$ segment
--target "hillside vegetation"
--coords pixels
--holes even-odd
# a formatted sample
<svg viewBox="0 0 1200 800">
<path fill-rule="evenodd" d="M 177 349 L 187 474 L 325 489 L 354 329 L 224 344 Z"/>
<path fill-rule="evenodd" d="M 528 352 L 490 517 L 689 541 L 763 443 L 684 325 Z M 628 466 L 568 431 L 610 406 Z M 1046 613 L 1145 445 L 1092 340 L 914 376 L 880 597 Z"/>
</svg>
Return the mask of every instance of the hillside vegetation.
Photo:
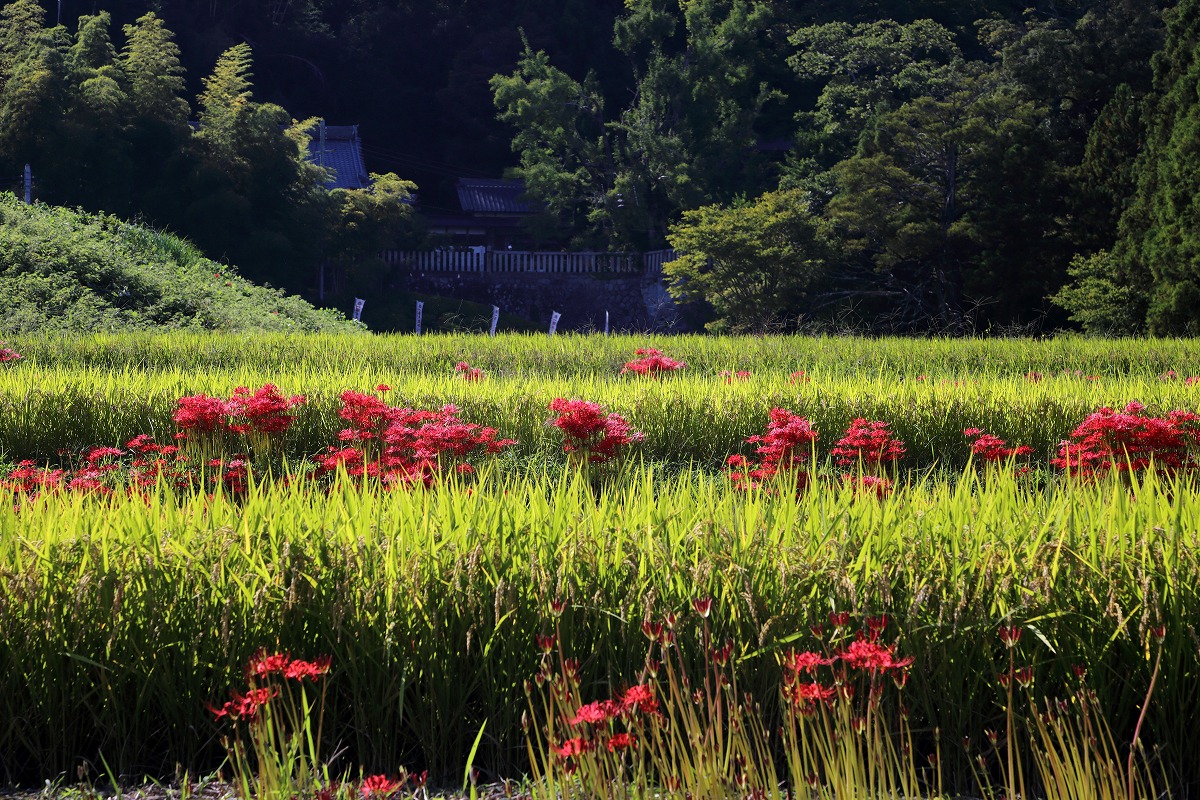
<svg viewBox="0 0 1200 800">
<path fill-rule="evenodd" d="M 231 267 L 209 260 L 184 239 L 109 217 L 37 204 L 27 207 L 10 195 L 0 195 L 0 318 L 5 336 L 35 331 L 89 332 L 164 329 L 216 330 L 234 332 L 265 331 L 352 331 L 360 328 L 337 312 L 317 309 L 301 299 L 240 278 Z"/>
</svg>

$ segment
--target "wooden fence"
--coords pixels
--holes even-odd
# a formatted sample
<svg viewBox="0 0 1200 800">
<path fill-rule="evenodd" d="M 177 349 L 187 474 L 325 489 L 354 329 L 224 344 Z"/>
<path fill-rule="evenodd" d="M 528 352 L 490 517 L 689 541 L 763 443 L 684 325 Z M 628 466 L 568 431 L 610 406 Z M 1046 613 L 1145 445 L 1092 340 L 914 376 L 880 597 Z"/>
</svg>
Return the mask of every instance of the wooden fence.
<svg viewBox="0 0 1200 800">
<path fill-rule="evenodd" d="M 386 263 L 407 271 L 422 272 L 550 273 L 581 274 L 585 273 L 658 274 L 662 272 L 662 264 L 674 258 L 674 250 L 663 250 L 644 253 L 564 252 L 517 251 L 509 250 L 485 250 L 481 248 L 447 248 L 433 251 L 384 251 L 380 256 Z"/>
</svg>

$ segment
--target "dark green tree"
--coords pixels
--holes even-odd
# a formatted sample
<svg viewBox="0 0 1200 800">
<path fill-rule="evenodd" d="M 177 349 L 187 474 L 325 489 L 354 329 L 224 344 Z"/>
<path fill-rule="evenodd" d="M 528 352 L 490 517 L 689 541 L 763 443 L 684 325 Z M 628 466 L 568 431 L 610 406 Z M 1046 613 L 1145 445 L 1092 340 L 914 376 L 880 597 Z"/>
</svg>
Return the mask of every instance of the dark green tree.
<svg viewBox="0 0 1200 800">
<path fill-rule="evenodd" d="M 816 92 L 815 106 L 797 114 L 796 148 L 791 157 L 783 184 L 828 190 L 829 185 L 823 176 L 834 164 L 853 155 L 865 130 L 874 118 L 918 97 L 946 92 L 946 83 L 955 80 L 951 62 L 963 59 L 952 31 L 928 19 L 905 24 L 886 19 L 874 22 L 855 24 L 837 22 L 800 28 L 788 38 L 796 51 L 787 59 L 798 78 Z"/>
<path fill-rule="evenodd" d="M 120 64 L 128 81 L 130 101 L 136 118 L 143 120 L 154 120 L 166 125 L 179 126 L 186 125 L 189 109 L 183 94 L 185 90 L 184 69 L 181 64 L 179 49 L 174 40 L 174 34 L 167 29 L 162 19 L 151 12 L 138 18 L 136 22 L 124 26 L 123 30 L 126 40 L 120 56 Z"/>
<path fill-rule="evenodd" d="M 72 105 L 66 55 L 71 43 L 64 28 L 45 29 L 40 27 L 41 10 L 26 0 L 19 0 L 0 11 L 0 25 L 13 25 L 0 31 L 0 67 L 3 71 L 3 82 L 0 86 L 0 174 L 18 174 L 27 162 L 37 170 L 40 197 L 52 201 L 62 199 L 55 189 L 58 178 L 70 169 L 69 127 L 64 125 L 64 116 Z"/>
<path fill-rule="evenodd" d="M 248 277 L 278 283 L 309 279 L 311 267 L 315 267 L 329 216 L 330 196 L 321 188 L 325 175 L 307 160 L 307 143 L 316 120 L 295 121 L 278 105 L 254 102 L 251 79 L 252 53 L 245 43 L 228 48 L 219 58 L 198 99 L 200 128 L 194 136 L 198 154 L 188 193 L 191 201 L 184 211 L 183 227 L 210 255 L 231 260 L 243 268 Z"/>
<path fill-rule="evenodd" d="M 511 147 L 521 160 L 516 173 L 524 179 L 529 196 L 538 200 L 563 231 L 585 229 L 593 222 L 600 222 L 617 177 L 611 133 L 605 116 L 604 101 L 591 75 L 580 83 L 552 65 L 546 52 L 533 50 L 526 40 L 524 51 L 514 74 L 493 76 L 490 81 L 500 119 L 516 128 Z"/>
<path fill-rule="evenodd" d="M 856 156 L 838 163 L 831 172 L 838 189 L 826 212 L 846 237 L 847 268 L 838 281 L 847 299 L 886 299 L 876 313 L 887 313 L 889 326 L 907 329 L 933 326 L 953 332 L 981 319 L 1011 320 L 1020 310 L 1036 305 L 1053 285 L 1042 262 L 1023 264 L 1029 242 L 1043 242 L 1053 221 L 1038 214 L 1039 180 L 1029 181 L 1048 167 L 1041 158 L 1044 112 L 1019 96 L 980 65 L 962 65 L 955 88 L 940 97 L 921 96 L 876 119 Z M 869 263 L 871 272 L 853 267 Z"/>
<path fill-rule="evenodd" d="M 633 100 L 615 104 L 619 111 L 610 112 L 594 73 L 579 83 L 551 64 L 549 56 L 527 45 L 515 73 L 491 79 L 500 119 L 516 128 L 512 146 L 522 160 L 516 173 L 525 179 L 531 196 L 539 200 L 566 225 L 590 234 L 591 243 L 640 248 L 661 246 L 668 222 L 684 209 L 758 193 L 775 184 L 774 155 L 761 145 L 792 113 L 781 111 L 786 94 L 773 83 L 787 72 L 781 68 L 785 42 L 775 4 L 752 0 L 633 0 L 615 26 L 614 44 L 629 60 Z"/>
<path fill-rule="evenodd" d="M 1153 92 L 1147 97 L 1142 116 L 1146 142 L 1133 168 L 1137 188 L 1119 220 L 1117 241 L 1111 251 L 1077 259 L 1072 268 L 1073 282 L 1055 297 L 1085 329 L 1100 332 L 1133 333 L 1146 329 L 1157 335 L 1179 335 L 1200 333 L 1200 190 L 1200 102 L 1196 88 L 1200 81 L 1200 1 L 1182 0 L 1168 15 L 1166 45 L 1153 59 Z M 1110 120 L 1132 112 L 1114 110 Z M 1127 131 L 1121 137 L 1127 140 L 1134 134 Z M 1097 167 L 1104 166 L 1097 156 Z"/>
<path fill-rule="evenodd" d="M 831 252 L 831 226 L 813 211 L 809 198 L 798 190 L 765 193 L 752 202 L 742 202 L 727 206 L 707 206 L 683 212 L 681 220 L 670 228 L 669 241 L 682 255 L 664 266 L 671 294 L 680 302 L 701 302 L 711 307 L 714 319 L 706 325 L 711 331 L 762 330 L 777 326 L 793 327 L 811 306 L 812 295 L 821 283 Z"/>
</svg>

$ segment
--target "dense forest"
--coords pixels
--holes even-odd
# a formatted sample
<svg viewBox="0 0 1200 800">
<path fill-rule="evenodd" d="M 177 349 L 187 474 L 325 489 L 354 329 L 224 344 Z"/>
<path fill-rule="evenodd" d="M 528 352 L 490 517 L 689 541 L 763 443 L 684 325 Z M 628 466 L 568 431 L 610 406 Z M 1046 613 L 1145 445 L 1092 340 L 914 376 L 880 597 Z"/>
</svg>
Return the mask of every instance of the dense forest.
<svg viewBox="0 0 1200 800">
<path fill-rule="evenodd" d="M 842 3 L 756 0 L 663 0 L 410 3 L 402 0 L 62 0 L 57 4 L 15 0 L 0 18 L 0 178 L 14 188 L 24 163 L 34 164 L 38 199 L 136 218 L 174 230 L 253 277 L 305 291 L 320 259 L 352 263 L 382 246 L 419 241 L 420 223 L 407 201 L 416 184 L 424 208 L 450 205 L 457 176 L 520 176 L 541 208 L 539 231 L 575 246 L 638 249 L 674 246 L 686 255 L 668 269 L 674 292 L 713 328 L 819 324 L 906 331 L 1034 331 L 1074 325 L 1096 333 L 1195 333 L 1200 322 L 1200 205 L 1196 199 L 1200 12 L 1197 0 L 854 0 Z M 302 148 L 316 118 L 360 126 L 369 168 L 383 176 L 373 190 L 326 192 Z"/>
</svg>

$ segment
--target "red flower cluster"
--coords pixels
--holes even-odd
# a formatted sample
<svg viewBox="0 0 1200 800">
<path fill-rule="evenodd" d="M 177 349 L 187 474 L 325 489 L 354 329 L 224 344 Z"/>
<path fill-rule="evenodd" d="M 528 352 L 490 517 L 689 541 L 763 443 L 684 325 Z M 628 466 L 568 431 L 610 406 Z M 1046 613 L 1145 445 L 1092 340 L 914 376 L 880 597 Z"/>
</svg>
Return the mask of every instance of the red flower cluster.
<svg viewBox="0 0 1200 800">
<path fill-rule="evenodd" d="M 284 397 L 275 385 L 267 384 L 253 392 L 245 386 L 237 387 L 228 400 L 200 394 L 179 398 L 173 419 L 183 432 L 182 438 L 186 438 L 187 432 L 212 433 L 223 430 L 238 434 L 258 434 L 269 435 L 285 432 L 294 418 L 288 412 L 293 408 L 306 402 L 304 395 Z"/>
<path fill-rule="evenodd" d="M 1134 472 L 1146 470 L 1151 464 L 1166 472 L 1196 468 L 1195 453 L 1200 447 L 1200 416 L 1192 412 L 1176 410 L 1163 417 L 1149 416 L 1141 404 L 1132 401 L 1121 411 L 1103 407 L 1089 416 L 1071 433 L 1072 440 L 1060 443 L 1058 456 L 1050 462 L 1071 474 L 1090 477 L 1105 473 L 1111 469 Z"/>
<path fill-rule="evenodd" d="M 17 465 L 15 469 L 10 472 L 6 481 L 0 484 L 0 489 L 33 498 L 45 492 L 61 488 L 65 474 L 64 469 L 51 469 L 37 466 L 34 460 L 21 460 Z"/>
<path fill-rule="evenodd" d="M 6 346 L 6 342 L 0 340 L 0 364 L 13 363 L 22 359 L 24 357 L 15 350 Z"/>
<path fill-rule="evenodd" d="M 485 375 L 482 369 L 471 367 L 466 361 L 460 361 L 455 366 L 455 371 L 461 374 L 464 380 L 471 382 L 476 382 L 481 380 Z"/>
<path fill-rule="evenodd" d="M 261 649 L 252 656 L 246 670 L 248 678 L 272 675 L 280 675 L 289 680 L 315 679 L 328 673 L 331 665 L 331 656 L 320 657 L 312 661 L 293 659 L 286 653 L 270 653 Z"/>
<path fill-rule="evenodd" d="M 743 371 L 731 372 L 727 370 L 719 372 L 720 377 L 724 378 L 726 384 L 731 384 L 737 381 L 747 381 L 752 377 L 752 373 L 748 371 Z"/>
<path fill-rule="evenodd" d="M 581 706 L 567 722 L 572 726 L 587 725 L 595 727 L 595 734 L 607 738 L 602 742 L 609 752 L 617 752 L 637 746 L 636 737 L 628 732 L 612 733 L 607 724 L 619 718 L 628 720 L 639 714 L 650 715 L 659 713 L 659 704 L 652 688 L 645 683 L 630 687 L 619 699 L 597 701 Z M 596 749 L 596 741 L 586 736 L 579 736 L 565 741 L 555 748 L 555 752 L 564 759 L 578 756 Z"/>
<path fill-rule="evenodd" d="M 220 708 L 209 705 L 209 709 L 216 719 L 227 718 L 233 721 L 253 720 L 260 708 L 278 695 L 278 689 L 274 687 L 251 688 L 244 694 L 234 692 L 230 701 L 226 701 Z"/>
<path fill-rule="evenodd" d="M 366 777 L 360 784 L 360 793 L 363 798 L 386 797 L 399 791 L 405 785 L 401 781 L 389 779 L 386 775 L 380 774 Z"/>
<path fill-rule="evenodd" d="M 306 402 L 306 397 L 301 394 L 285 398 L 274 384 L 267 384 L 252 393 L 247 387 L 236 387 L 229 402 L 230 418 L 228 426 L 232 432 L 242 434 L 254 433 L 270 435 L 286 431 L 294 417 L 288 413 L 291 409 Z"/>
<path fill-rule="evenodd" d="M 458 409 L 449 403 L 437 412 L 389 406 L 374 396 L 348 391 L 342 394 L 343 405 L 338 414 L 352 425 L 339 432 L 339 440 L 361 446 L 329 447 L 324 455 L 317 457 L 315 474 L 319 477 L 332 475 L 341 466 L 353 477 L 378 477 L 388 484 L 412 485 L 419 482 L 428 485 L 451 468 L 464 475 L 475 470 L 466 460 L 473 455 L 492 455 L 513 444 L 514 440 L 498 439 L 496 429 L 464 422 L 457 417 Z"/>
<path fill-rule="evenodd" d="M 113 447 L 95 447 L 88 450 L 76 469 L 38 467 L 33 460 L 22 460 L 0 485 L 0 489 L 31 499 L 45 492 L 61 490 L 108 495 L 119 489 L 133 494 L 148 491 L 161 479 L 178 488 L 187 488 L 198 484 L 200 480 L 175 445 L 160 445 L 143 433 L 130 440 L 124 450 Z M 223 470 L 206 472 L 205 479 L 216 482 L 221 481 Z"/>
<path fill-rule="evenodd" d="M 745 442 L 759 445 L 755 450 L 762 460 L 756 464 L 739 455 L 732 455 L 726 461 L 730 479 L 741 488 L 753 488 L 783 471 L 791 471 L 800 466 L 812 452 L 812 446 L 818 435 L 808 419 L 781 408 L 773 408 L 769 413 L 769 420 L 766 434 L 749 437 Z M 810 478 L 806 472 L 795 472 L 798 489 L 804 489 Z"/>
<path fill-rule="evenodd" d="M 227 701 L 220 707 L 207 706 L 217 719 L 226 718 L 236 721 L 254 719 L 259 708 L 281 694 L 278 684 L 256 685 L 256 679 L 278 676 L 288 680 L 318 679 L 329 671 L 331 658 L 326 656 L 310 661 L 297 660 L 284 653 L 269 653 L 261 648 L 250 659 L 245 669 L 247 681 L 251 684 L 245 693 L 233 692 L 231 700 Z"/>
<path fill-rule="evenodd" d="M 894 438 L 888 428 L 888 423 L 881 421 L 869 421 L 862 418 L 855 418 L 844 435 L 836 444 L 831 453 L 841 465 L 861 464 L 871 466 L 878 466 L 888 462 L 894 462 L 903 456 L 906 451 L 904 442 Z"/>
<path fill-rule="evenodd" d="M 677 371 L 686 367 L 686 363 L 664 356 L 661 351 L 653 348 L 638 348 L 634 354 L 643 357 L 626 363 L 621 371 L 621 375 L 630 372 L 643 375 L 656 375 Z"/>
<path fill-rule="evenodd" d="M 606 414 L 599 404 L 587 401 L 556 398 L 548 407 L 558 415 L 548 423 L 560 429 L 566 438 L 563 452 L 580 454 L 587 462 L 601 464 L 617 458 L 629 444 L 640 441 L 644 438 L 644 433 L 632 431 L 628 422 L 617 413 Z"/>
<path fill-rule="evenodd" d="M 872 495 L 881 500 L 889 495 L 893 487 L 892 481 L 878 476 L 866 474 L 858 475 L 846 473 L 840 477 L 843 484 L 852 487 L 855 496 L 864 495 Z"/>
<path fill-rule="evenodd" d="M 202 394 L 180 397 L 177 401 L 177 409 L 173 417 L 174 422 L 185 431 L 211 432 L 225 427 L 227 419 L 232 413 L 228 401 Z"/>
<path fill-rule="evenodd" d="M 877 702 L 882 687 L 875 684 L 875 677 L 880 674 L 889 673 L 898 687 L 903 688 L 907 681 L 906 669 L 914 662 L 912 657 L 897 658 L 894 648 L 881 644 L 879 638 L 887 622 L 886 616 L 867 619 L 867 629 L 859 632 L 850 644 L 828 655 L 813 651 L 790 652 L 782 659 L 784 669 L 782 691 L 785 700 L 796 709 L 809 713 L 817 702 L 828 702 L 838 698 L 850 699 L 854 694 L 849 670 L 857 670 L 868 675 L 871 686 L 871 702 Z M 826 686 L 813 679 L 820 667 L 831 667 L 833 671 L 832 685 Z M 849 621 L 848 614 L 830 615 L 835 628 L 842 628 Z M 821 629 L 818 625 L 813 633 L 821 634 Z"/>
<path fill-rule="evenodd" d="M 1027 455 L 1033 453 L 1033 448 L 1028 446 L 1008 447 L 1005 440 L 976 428 L 968 428 L 963 431 L 964 436 L 972 439 L 972 453 L 987 462 L 1001 462 L 1013 457 Z"/>
</svg>

